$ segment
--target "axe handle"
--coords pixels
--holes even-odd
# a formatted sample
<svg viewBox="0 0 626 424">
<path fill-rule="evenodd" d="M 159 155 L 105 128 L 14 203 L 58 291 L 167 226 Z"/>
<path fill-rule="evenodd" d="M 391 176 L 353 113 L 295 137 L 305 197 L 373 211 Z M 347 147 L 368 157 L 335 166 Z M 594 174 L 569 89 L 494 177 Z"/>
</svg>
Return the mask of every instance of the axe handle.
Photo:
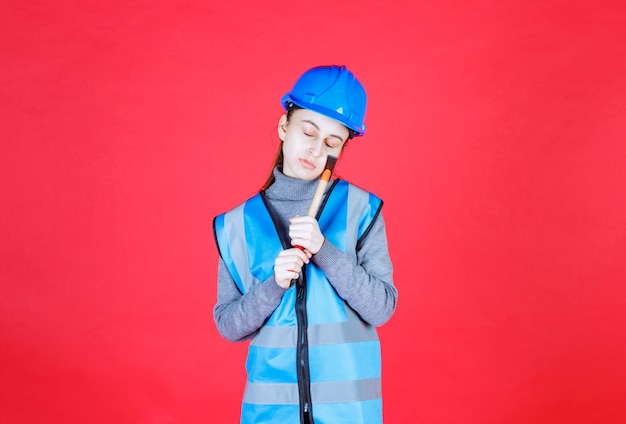
<svg viewBox="0 0 626 424">
<path fill-rule="evenodd" d="M 318 184 L 307 214 L 310 217 L 315 217 L 318 211 L 321 201 L 323 195 L 331 176 L 331 169 L 325 169 L 322 174 Z"/>
<path fill-rule="evenodd" d="M 327 158 L 327 162 L 324 170 L 322 173 L 312 200 L 308 211 L 307 216 L 315 218 L 318 212 L 319 207 L 324 193 L 328 183 L 331 177 L 337 158 L 333 156 L 329 155 Z M 294 246 L 300 250 L 304 250 L 302 246 Z"/>
</svg>

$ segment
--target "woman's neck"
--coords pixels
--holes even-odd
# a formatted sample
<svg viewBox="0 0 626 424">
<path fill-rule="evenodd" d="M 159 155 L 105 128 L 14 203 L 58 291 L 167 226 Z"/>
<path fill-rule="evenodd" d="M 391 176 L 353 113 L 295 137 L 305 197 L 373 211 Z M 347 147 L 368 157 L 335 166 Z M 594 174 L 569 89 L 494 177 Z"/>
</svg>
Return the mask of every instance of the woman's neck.
<svg viewBox="0 0 626 424">
<path fill-rule="evenodd" d="M 283 200 L 305 200 L 312 199 L 313 196 L 317 187 L 317 179 L 313 180 L 302 180 L 284 175 L 278 167 L 275 167 L 273 171 L 275 182 L 266 190 L 266 194 L 270 199 Z"/>
</svg>

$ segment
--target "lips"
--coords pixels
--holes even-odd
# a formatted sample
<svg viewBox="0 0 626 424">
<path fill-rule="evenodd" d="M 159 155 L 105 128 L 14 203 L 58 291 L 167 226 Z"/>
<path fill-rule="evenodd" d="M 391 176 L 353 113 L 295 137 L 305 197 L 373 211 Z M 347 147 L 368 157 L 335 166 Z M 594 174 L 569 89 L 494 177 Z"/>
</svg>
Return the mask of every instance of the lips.
<svg viewBox="0 0 626 424">
<path fill-rule="evenodd" d="M 299 159 L 301 165 L 306 169 L 312 170 L 316 168 L 315 164 L 312 162 L 308 160 L 304 159 Z"/>
</svg>

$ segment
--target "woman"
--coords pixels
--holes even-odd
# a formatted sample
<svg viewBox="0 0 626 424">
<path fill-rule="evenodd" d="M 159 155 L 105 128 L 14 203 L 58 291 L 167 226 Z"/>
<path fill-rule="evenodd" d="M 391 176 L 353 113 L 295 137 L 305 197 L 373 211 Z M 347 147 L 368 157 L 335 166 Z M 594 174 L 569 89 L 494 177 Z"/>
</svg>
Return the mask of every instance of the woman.
<svg viewBox="0 0 626 424">
<path fill-rule="evenodd" d="M 241 423 L 382 423 L 380 347 L 375 327 L 385 323 L 395 310 L 398 295 L 393 283 L 381 199 L 343 180 L 335 179 L 328 185 L 317 217 L 306 216 L 328 156 L 340 156 L 349 139 L 365 134 L 366 95 L 362 85 L 348 69 L 342 66 L 322 66 L 306 71 L 281 101 L 286 112 L 278 121 L 280 143 L 273 170 L 260 193 L 230 211 L 215 218 L 214 229 L 220 257 L 218 272 L 218 297 L 213 317 L 221 335 L 231 341 L 251 339 L 246 366 L 248 377 L 242 405 Z"/>
</svg>

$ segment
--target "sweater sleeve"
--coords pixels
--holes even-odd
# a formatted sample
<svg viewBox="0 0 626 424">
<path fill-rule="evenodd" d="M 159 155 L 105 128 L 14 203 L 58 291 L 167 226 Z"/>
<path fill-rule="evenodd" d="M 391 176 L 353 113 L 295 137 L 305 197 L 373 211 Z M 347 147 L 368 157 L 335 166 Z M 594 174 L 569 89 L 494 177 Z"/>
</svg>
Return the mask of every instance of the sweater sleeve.
<svg viewBox="0 0 626 424">
<path fill-rule="evenodd" d="M 367 322 L 376 326 L 380 326 L 389 320 L 396 308 L 398 293 L 393 281 L 393 269 L 389 253 L 384 219 L 381 213 L 372 225 L 370 230 L 361 241 L 357 254 L 357 261 L 355 265 L 350 257 L 327 240 L 312 260 L 321 268 L 340 296 Z"/>
<path fill-rule="evenodd" d="M 241 341 L 251 338 L 256 333 L 279 304 L 286 290 L 280 287 L 275 281 L 273 276 L 261 284 L 255 284 L 245 295 L 240 292 L 221 258 L 218 267 L 218 284 L 217 301 L 213 311 L 214 319 L 219 333 L 226 339 L 230 341 Z"/>
</svg>

